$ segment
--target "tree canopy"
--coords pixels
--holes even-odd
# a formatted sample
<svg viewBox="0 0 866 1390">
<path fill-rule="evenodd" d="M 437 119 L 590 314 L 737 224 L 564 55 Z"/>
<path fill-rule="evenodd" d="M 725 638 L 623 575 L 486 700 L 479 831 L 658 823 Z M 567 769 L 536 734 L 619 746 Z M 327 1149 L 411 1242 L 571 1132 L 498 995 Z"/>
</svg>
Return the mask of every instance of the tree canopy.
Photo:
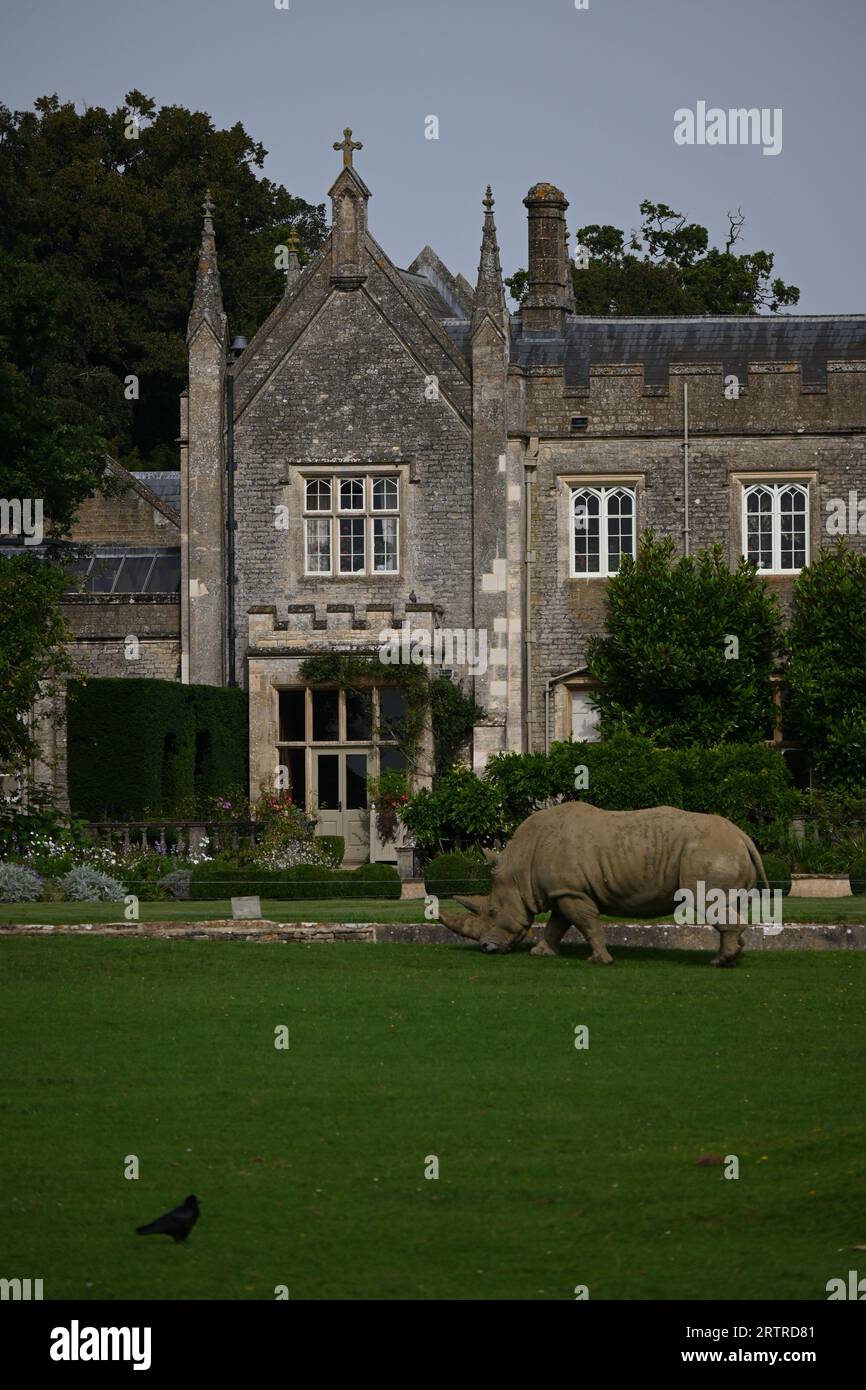
<svg viewBox="0 0 866 1390">
<path fill-rule="evenodd" d="M 741 212 L 729 215 L 729 231 L 724 248 L 710 247 L 708 230 L 665 205 L 644 200 L 640 206 L 641 226 L 628 234 L 612 225 L 589 224 L 577 230 L 577 246 L 589 255 L 583 268 L 571 263 L 577 313 L 591 316 L 632 315 L 750 314 L 766 309 L 772 312 L 799 301 L 800 289 L 773 276 L 774 256 L 766 251 L 736 252 L 745 221 Z M 523 268 L 505 281 L 515 299 L 521 303 L 527 288 L 527 272 Z"/>
<path fill-rule="evenodd" d="M 238 124 L 218 130 L 208 114 L 156 103 L 134 90 L 115 111 L 93 106 L 81 111 L 51 95 L 36 100 L 33 111 L 12 112 L 0 105 L 0 246 L 23 281 L 27 276 L 56 292 L 65 322 L 74 324 L 74 332 L 42 336 L 40 366 L 43 387 L 65 422 L 92 425 L 126 466 L 177 467 L 178 398 L 187 377 L 185 334 L 192 296 L 205 193 L 209 188 L 214 202 L 221 276 L 231 331 L 251 335 L 279 299 L 285 278 L 275 267 L 275 249 L 295 226 L 305 259 L 326 235 L 324 205 L 312 206 L 260 174 L 267 151 Z M 126 378 L 138 377 L 139 399 L 127 399 Z M 16 366 L 23 347 L 16 339 L 7 348 Z"/>
</svg>

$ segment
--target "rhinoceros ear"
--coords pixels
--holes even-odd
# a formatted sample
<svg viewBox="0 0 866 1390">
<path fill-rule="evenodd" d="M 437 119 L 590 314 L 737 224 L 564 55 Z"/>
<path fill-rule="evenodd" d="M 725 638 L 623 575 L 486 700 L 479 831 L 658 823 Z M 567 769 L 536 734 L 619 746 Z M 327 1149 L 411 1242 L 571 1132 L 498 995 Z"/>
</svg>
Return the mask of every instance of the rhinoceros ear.
<svg viewBox="0 0 866 1390">
<path fill-rule="evenodd" d="M 471 912 L 477 915 L 485 912 L 489 901 L 488 896 L 480 895 L 463 896 L 454 894 L 454 901 L 465 907 Z"/>
<path fill-rule="evenodd" d="M 489 848 L 482 848 L 483 857 L 492 870 L 497 867 L 500 857 L 499 853 Z"/>
</svg>

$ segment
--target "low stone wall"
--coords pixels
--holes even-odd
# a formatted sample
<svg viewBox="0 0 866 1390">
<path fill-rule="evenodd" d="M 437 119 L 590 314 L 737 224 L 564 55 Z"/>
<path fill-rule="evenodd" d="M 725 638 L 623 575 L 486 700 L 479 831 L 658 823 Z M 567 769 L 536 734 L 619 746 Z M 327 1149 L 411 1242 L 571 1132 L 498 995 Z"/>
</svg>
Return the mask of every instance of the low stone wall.
<svg viewBox="0 0 866 1390">
<path fill-rule="evenodd" d="M 459 945 L 474 950 L 475 943 L 461 941 L 442 925 L 434 923 L 277 923 L 263 920 L 249 923 L 231 920 L 180 923 L 176 921 L 139 923 L 39 924 L 0 927 L 0 936 L 87 934 L 104 936 L 190 940 L 215 940 L 276 942 L 301 944 L 343 942 Z M 866 949 L 866 925 L 797 924 L 780 927 L 747 927 L 743 944 L 747 950 Z M 717 951 L 719 942 L 717 930 L 707 926 L 606 924 L 607 942 L 612 947 Z M 566 944 L 584 944 L 573 928 L 565 938 Z"/>
</svg>

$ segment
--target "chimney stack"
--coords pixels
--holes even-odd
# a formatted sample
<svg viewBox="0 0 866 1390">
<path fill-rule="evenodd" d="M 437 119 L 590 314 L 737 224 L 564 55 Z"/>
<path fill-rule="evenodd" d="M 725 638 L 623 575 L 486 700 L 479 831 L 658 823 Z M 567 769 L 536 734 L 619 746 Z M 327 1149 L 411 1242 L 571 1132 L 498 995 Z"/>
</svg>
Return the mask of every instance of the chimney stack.
<svg viewBox="0 0 866 1390">
<path fill-rule="evenodd" d="M 522 323 L 525 330 L 547 331 L 561 334 L 564 329 L 564 314 L 574 312 L 573 286 L 567 248 L 565 213 L 569 205 L 563 193 L 550 183 L 538 183 L 531 188 L 523 203 L 528 208 L 528 291 L 522 306 Z"/>
</svg>

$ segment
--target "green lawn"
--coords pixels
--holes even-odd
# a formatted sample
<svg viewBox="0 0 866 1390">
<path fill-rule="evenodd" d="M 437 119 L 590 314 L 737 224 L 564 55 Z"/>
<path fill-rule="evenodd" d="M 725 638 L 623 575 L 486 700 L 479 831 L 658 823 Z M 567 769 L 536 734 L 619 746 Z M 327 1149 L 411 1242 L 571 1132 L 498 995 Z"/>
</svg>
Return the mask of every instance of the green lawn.
<svg viewBox="0 0 866 1390">
<path fill-rule="evenodd" d="M 712 970 L 704 953 L 620 950 L 614 968 L 590 967 L 574 947 L 557 960 L 485 955 L 464 946 L 246 945 L 67 937 L 0 941 L 4 1063 L 0 1085 L 5 1173 L 0 1190 L 2 1275 L 44 1279 L 46 1298 L 270 1299 L 283 1283 L 294 1299 L 572 1299 L 575 1285 L 587 1284 L 592 1298 L 826 1299 L 825 1282 L 858 1266 L 851 1245 L 865 1242 L 866 1119 L 863 1113 L 865 952 L 753 952 L 733 971 Z M 203 1216 L 185 1248 L 132 1232 L 193 1191 Z M 739 1156 L 739 1180 L 695 1161 L 707 1153 Z M 275 1050 L 274 1029 L 289 1026 L 291 1049 Z M 423 1179 L 426 1156 L 439 1158 L 440 1180 Z M 140 1159 L 140 1180 L 124 1180 L 124 1159 Z M 589 1050 L 574 1049 L 574 1029 L 589 1026 Z"/>
<path fill-rule="evenodd" d="M 291 902 L 264 899 L 262 903 L 263 918 L 280 922 L 320 921 L 335 922 L 419 923 L 424 921 L 424 900 L 310 900 Z M 21 904 L 0 904 L 0 924 L 64 924 L 123 921 L 123 903 L 25 903 Z M 783 921 L 788 922 L 833 923 L 866 923 L 866 895 L 840 899 L 783 898 Z M 231 905 L 228 899 L 193 902 L 140 902 L 140 921 L 200 921 L 231 918 Z M 450 911 L 461 910 L 452 900 L 442 899 L 440 904 Z M 605 921 L 636 920 L 610 917 Z"/>
</svg>

